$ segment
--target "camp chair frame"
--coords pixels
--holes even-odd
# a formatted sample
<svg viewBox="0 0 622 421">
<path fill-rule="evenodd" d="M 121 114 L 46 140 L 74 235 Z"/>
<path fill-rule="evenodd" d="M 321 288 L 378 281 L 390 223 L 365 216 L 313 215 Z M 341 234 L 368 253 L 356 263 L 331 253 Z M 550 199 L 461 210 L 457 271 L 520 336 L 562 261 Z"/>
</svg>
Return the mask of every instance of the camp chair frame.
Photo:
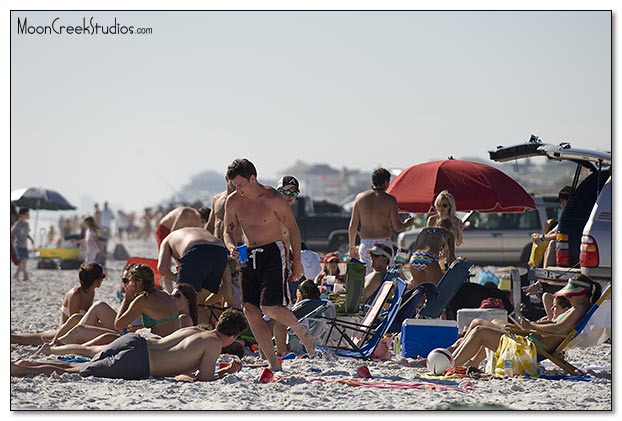
<svg viewBox="0 0 622 421">
<path fill-rule="evenodd" d="M 337 354 L 342 356 L 359 357 L 365 359 L 371 355 L 393 321 L 399 307 L 400 301 L 406 286 L 406 282 L 400 278 L 390 281 L 385 281 L 382 285 L 370 307 L 361 323 L 351 322 L 334 318 L 321 317 L 330 324 L 330 328 L 326 338 L 331 338 L 333 332 L 337 331 L 340 337 L 336 346 L 326 346 L 337 350 Z M 383 320 L 378 323 L 384 304 L 394 289 L 394 295 L 390 307 Z"/>
<path fill-rule="evenodd" d="M 560 336 L 564 338 L 562 342 L 552 351 L 547 350 L 540 342 L 531 337 L 532 342 L 536 345 L 537 352 L 546 359 L 548 359 L 569 374 L 576 376 L 585 374 L 584 372 L 573 365 L 565 359 L 564 353 L 574 339 L 587 327 L 592 316 L 604 301 L 610 297 L 611 293 L 611 282 L 602 290 L 601 295 L 595 304 L 593 304 L 583 317 L 579 321 L 574 328 L 567 334 L 557 334 L 545 333 L 535 330 L 525 330 L 516 328 L 512 326 L 508 326 L 508 330 L 523 336 L 531 336 L 535 334 L 543 336 Z"/>
<path fill-rule="evenodd" d="M 326 300 L 317 299 L 313 299 L 304 303 L 298 308 L 293 307 L 292 312 L 299 322 L 309 318 L 317 318 L 327 311 L 328 307 L 328 304 Z"/>
<path fill-rule="evenodd" d="M 427 300 L 423 306 L 418 312 L 416 318 L 425 318 L 432 319 L 439 318 L 444 310 L 454 298 L 460 288 L 467 280 L 471 275 L 470 270 L 473 265 L 472 263 L 458 259 L 453 262 L 438 283 L 437 288 L 438 294 L 435 300 Z"/>
</svg>

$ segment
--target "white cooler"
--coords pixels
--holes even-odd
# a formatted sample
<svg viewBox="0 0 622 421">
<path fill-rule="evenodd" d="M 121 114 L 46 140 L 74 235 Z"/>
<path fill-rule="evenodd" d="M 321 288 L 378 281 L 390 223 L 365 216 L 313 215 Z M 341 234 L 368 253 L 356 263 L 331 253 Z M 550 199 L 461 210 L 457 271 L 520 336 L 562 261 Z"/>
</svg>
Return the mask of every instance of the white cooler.
<svg viewBox="0 0 622 421">
<path fill-rule="evenodd" d="M 491 321 L 494 319 L 501 319 L 507 322 L 507 311 L 504 309 L 491 308 L 479 309 L 481 308 L 474 309 L 468 308 L 464 308 L 457 311 L 457 318 L 458 330 L 461 334 L 466 329 L 475 318 L 479 318 Z"/>
</svg>

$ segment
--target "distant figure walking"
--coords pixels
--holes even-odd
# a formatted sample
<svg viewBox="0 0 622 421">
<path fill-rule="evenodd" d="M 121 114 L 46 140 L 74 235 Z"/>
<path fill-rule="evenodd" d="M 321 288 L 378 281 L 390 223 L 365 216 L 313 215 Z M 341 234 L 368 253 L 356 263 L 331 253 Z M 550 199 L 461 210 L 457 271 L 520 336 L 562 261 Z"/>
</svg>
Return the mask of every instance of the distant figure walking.
<svg viewBox="0 0 622 421">
<path fill-rule="evenodd" d="M 30 240 L 34 249 L 35 247 L 34 239 L 30 235 L 30 230 L 29 223 L 27 222 L 30 217 L 30 210 L 27 208 L 21 208 L 18 213 L 20 219 L 11 227 L 11 236 L 13 240 L 18 262 L 16 271 L 13 278 L 18 281 L 19 275 L 22 272 L 24 281 L 29 281 L 29 276 L 27 270 L 27 261 L 29 257 L 28 246 L 28 240 Z"/>
<path fill-rule="evenodd" d="M 372 186 L 370 190 L 358 194 L 355 199 L 349 226 L 349 243 L 350 247 L 349 254 L 351 258 L 356 258 L 366 263 L 366 273 L 371 273 L 371 263 L 368 251 L 377 243 L 384 244 L 393 249 L 393 244 L 391 239 L 392 231 L 400 232 L 414 225 L 414 218 L 410 217 L 403 222 L 399 218 L 396 198 L 385 192 L 389 185 L 391 174 L 385 168 L 378 168 L 372 174 Z M 360 223 L 360 245 L 356 247 L 356 233 Z"/>
<path fill-rule="evenodd" d="M 85 264 L 96 262 L 103 265 L 101 261 L 103 260 L 101 255 L 103 250 L 99 241 L 99 233 L 100 227 L 97 225 L 93 216 L 86 216 L 83 221 L 83 226 L 85 229 L 85 234 L 83 240 L 76 240 L 76 242 L 85 244 Z"/>
</svg>

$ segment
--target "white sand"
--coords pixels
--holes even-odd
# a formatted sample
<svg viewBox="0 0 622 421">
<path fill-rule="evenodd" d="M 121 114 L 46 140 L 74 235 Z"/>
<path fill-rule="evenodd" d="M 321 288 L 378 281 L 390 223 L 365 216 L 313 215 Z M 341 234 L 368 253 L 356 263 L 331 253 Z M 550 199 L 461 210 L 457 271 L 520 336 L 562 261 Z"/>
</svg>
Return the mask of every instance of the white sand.
<svg viewBox="0 0 622 421">
<path fill-rule="evenodd" d="M 385 389 L 356 387 L 335 383 L 309 382 L 312 377 L 331 379 L 355 377 L 357 367 L 365 363 L 376 380 L 422 383 L 431 381 L 414 375 L 426 373 L 426 369 L 409 367 L 401 363 L 399 356 L 385 362 L 337 359 L 329 356 L 311 360 L 299 359 L 284 362 L 284 380 L 263 385 L 256 380 L 261 369 L 244 368 L 240 373 L 212 383 L 188 383 L 167 379 L 152 379 L 141 381 L 112 380 L 97 378 L 82 378 L 78 375 L 33 376 L 10 379 L 10 409 L 15 410 L 295 410 L 418 410 L 481 409 L 491 405 L 496 409 L 537 410 L 612 410 L 612 394 L 611 345 L 604 344 L 588 349 L 571 349 L 567 359 L 589 372 L 589 381 L 518 379 L 471 380 L 472 391 L 462 391 L 458 388 L 459 380 L 446 380 L 442 383 L 455 389 L 446 391 Z M 31 282 L 11 281 L 11 332 L 34 332 L 56 327 L 62 295 L 77 282 L 77 270 L 36 270 L 36 261 L 30 261 Z M 104 300 L 118 307 L 114 292 L 124 262 L 108 260 L 107 281 L 96 293 L 96 300 Z M 131 255 L 156 257 L 156 243 L 137 240 L 124 243 Z M 11 345 L 11 359 L 28 357 L 30 347 Z M 546 361 L 546 374 L 564 374 L 561 370 Z"/>
</svg>

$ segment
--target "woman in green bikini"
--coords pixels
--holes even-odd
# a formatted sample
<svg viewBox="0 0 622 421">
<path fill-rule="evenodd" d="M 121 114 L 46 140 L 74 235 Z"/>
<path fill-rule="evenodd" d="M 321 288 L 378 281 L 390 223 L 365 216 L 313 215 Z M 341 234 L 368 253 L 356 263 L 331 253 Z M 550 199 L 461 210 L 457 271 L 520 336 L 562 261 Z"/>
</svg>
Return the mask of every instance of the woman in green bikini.
<svg viewBox="0 0 622 421">
<path fill-rule="evenodd" d="M 141 320 L 142 327 L 149 328 L 152 333 L 162 337 L 166 336 L 180 328 L 179 312 L 172 296 L 165 292 L 155 288 L 153 272 L 149 266 L 142 264 L 131 265 L 125 273 L 123 280 L 125 287 L 125 295 L 120 308 L 112 321 L 103 324 L 103 319 L 112 319 L 108 317 L 95 317 L 87 312 L 82 321 L 67 333 L 53 341 L 52 345 L 69 344 L 81 344 L 98 345 L 107 344 L 129 330 L 135 330 L 135 326 L 131 326 L 132 322 L 137 319 Z M 88 322 L 93 318 L 98 320 L 96 324 Z M 115 311 L 110 308 L 109 313 Z"/>
</svg>

